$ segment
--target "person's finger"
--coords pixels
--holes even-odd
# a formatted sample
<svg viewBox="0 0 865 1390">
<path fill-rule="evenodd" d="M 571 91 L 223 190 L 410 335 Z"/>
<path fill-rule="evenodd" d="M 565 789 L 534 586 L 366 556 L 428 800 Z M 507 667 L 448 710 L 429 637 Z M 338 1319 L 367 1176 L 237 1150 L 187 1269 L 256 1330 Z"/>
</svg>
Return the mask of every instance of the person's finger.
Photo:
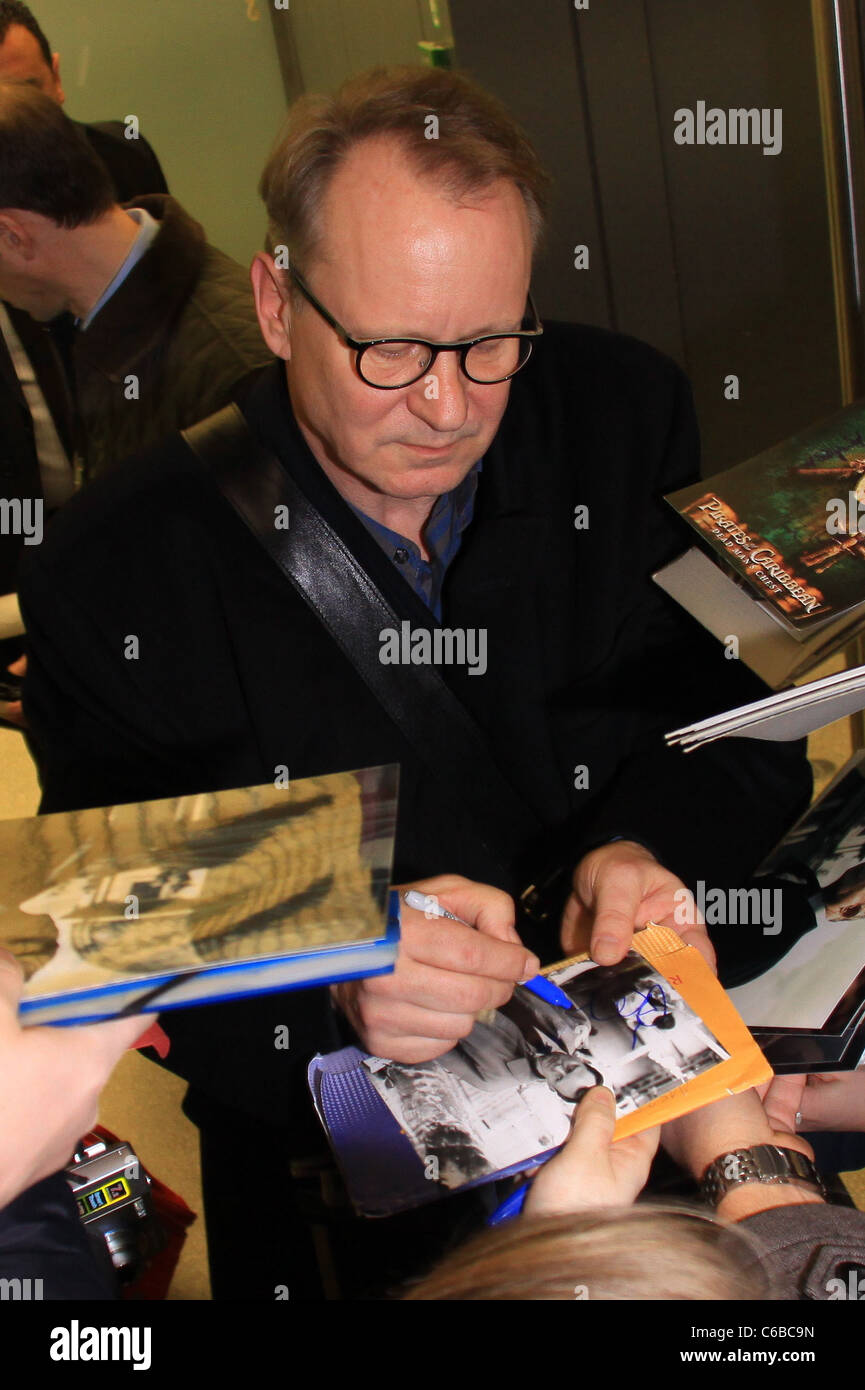
<svg viewBox="0 0 865 1390">
<path fill-rule="evenodd" d="M 526 1213 L 532 1215 L 547 1215 L 576 1209 L 581 1203 L 581 1196 L 601 1173 L 608 1172 L 609 1149 L 615 1124 L 615 1101 L 612 1093 L 602 1086 L 595 1086 L 582 1098 L 573 1115 L 570 1133 L 562 1148 L 543 1166 L 532 1184 L 525 1206 Z"/>
<path fill-rule="evenodd" d="M 797 1129 L 806 1132 L 810 1130 L 850 1128 L 854 1130 L 857 1126 L 849 1121 L 844 1121 L 838 1113 L 838 1106 L 829 1087 L 822 1085 L 815 1087 L 807 1086 L 804 1091 L 799 1109 L 802 1117 Z"/>
<path fill-rule="evenodd" d="M 27 667 L 27 656 L 24 654 L 13 662 L 8 665 L 7 670 L 12 674 L 16 676 L 25 676 Z"/>
<path fill-rule="evenodd" d="M 642 867 L 629 864 L 617 864 L 612 861 L 600 869 L 595 883 L 594 900 L 594 921 L 591 940 L 591 956 L 598 964 L 612 965 L 620 961 L 630 947 L 644 894 L 644 871 Z"/>
<path fill-rule="evenodd" d="M 571 954 L 587 949 L 589 944 L 591 935 L 592 916 L 574 889 L 570 894 L 563 910 L 560 933 L 560 943 L 565 954 Z"/>
<path fill-rule="evenodd" d="M 425 921 L 422 913 L 407 908 L 403 916 L 397 967 L 407 959 L 459 974 L 476 975 L 513 984 L 530 977 L 538 972 L 540 965 L 538 958 L 520 943 L 500 940 L 459 923 L 437 920 Z"/>
<path fill-rule="evenodd" d="M 477 974 L 442 969 L 406 957 L 399 961 L 391 974 L 372 977 L 362 983 L 356 991 L 356 999 L 359 1007 L 372 1000 L 409 1004 L 421 1009 L 442 1013 L 474 1015 L 487 1009 L 500 1007 L 510 999 L 515 983 L 513 979 L 501 980 Z"/>
<path fill-rule="evenodd" d="M 576 1109 L 571 1133 L 565 1147 L 577 1158 L 586 1159 L 604 1153 L 612 1142 L 616 1119 L 616 1102 L 612 1091 L 603 1085 L 594 1085 L 582 1098 Z"/>
<path fill-rule="evenodd" d="M 773 1129 L 788 1132 L 795 1132 L 798 1128 L 795 1117 L 802 1109 L 803 1096 L 807 1079 L 805 1075 L 795 1074 L 775 1077 L 766 1089 L 762 1097 L 763 1107 Z"/>
<path fill-rule="evenodd" d="M 410 885 L 486 935 L 504 941 L 520 944 L 520 939 L 515 927 L 515 906 L 512 898 L 502 890 L 455 875 L 442 875 Z"/>
</svg>

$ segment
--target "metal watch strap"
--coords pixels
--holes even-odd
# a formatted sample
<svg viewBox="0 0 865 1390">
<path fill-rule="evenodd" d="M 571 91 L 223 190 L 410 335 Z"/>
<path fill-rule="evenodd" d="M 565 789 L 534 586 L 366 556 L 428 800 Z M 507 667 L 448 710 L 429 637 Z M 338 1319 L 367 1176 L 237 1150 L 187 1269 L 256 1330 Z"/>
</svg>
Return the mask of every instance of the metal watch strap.
<svg viewBox="0 0 865 1390">
<path fill-rule="evenodd" d="M 759 1183 L 768 1185 L 801 1184 L 811 1187 L 825 1197 L 825 1189 L 819 1173 L 813 1162 L 799 1151 L 769 1144 L 730 1151 L 718 1157 L 705 1169 L 700 1182 L 701 1195 L 708 1204 L 716 1207 L 728 1192 L 745 1184 Z"/>
</svg>

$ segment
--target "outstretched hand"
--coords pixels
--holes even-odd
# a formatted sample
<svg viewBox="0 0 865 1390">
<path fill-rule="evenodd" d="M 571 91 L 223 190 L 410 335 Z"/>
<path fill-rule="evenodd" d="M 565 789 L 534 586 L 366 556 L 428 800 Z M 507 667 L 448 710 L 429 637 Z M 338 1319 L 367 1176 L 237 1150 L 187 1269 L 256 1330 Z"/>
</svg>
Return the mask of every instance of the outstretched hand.
<svg viewBox="0 0 865 1390">
<path fill-rule="evenodd" d="M 644 846 L 628 841 L 616 841 L 592 851 L 581 860 L 574 871 L 572 889 L 562 918 L 561 945 L 567 955 L 579 950 L 585 934 L 591 929 L 591 956 L 598 964 L 611 965 L 621 960 L 631 945 L 635 930 L 650 922 L 675 929 L 685 942 L 695 947 L 714 971 L 715 953 L 702 920 L 685 885 L 673 874 L 664 868 Z"/>
<path fill-rule="evenodd" d="M 22 1028 L 18 1019 L 18 1005 L 24 981 L 19 965 L 9 953 L 0 949 L 0 1209 L 29 1186 L 57 1171 L 71 1158 L 77 1140 L 91 1128 L 97 1119 L 99 1095 L 117 1061 L 152 1025 L 155 1015 L 149 1014 L 83 1026 Z"/>
<path fill-rule="evenodd" d="M 865 1131 L 865 1069 L 861 1068 L 848 1072 L 784 1076 L 775 1078 L 766 1091 L 762 1101 L 767 1113 L 779 1116 L 784 1120 L 786 1128 L 805 1132 L 825 1130 L 836 1131 Z M 795 1118 L 797 1114 L 802 1115 L 797 1125 Z"/>
</svg>

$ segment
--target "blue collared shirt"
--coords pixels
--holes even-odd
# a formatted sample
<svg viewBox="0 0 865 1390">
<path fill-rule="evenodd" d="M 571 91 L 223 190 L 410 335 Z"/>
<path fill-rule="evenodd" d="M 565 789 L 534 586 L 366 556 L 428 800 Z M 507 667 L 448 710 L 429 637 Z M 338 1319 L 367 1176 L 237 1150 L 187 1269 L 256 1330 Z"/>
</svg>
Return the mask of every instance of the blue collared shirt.
<svg viewBox="0 0 865 1390">
<path fill-rule="evenodd" d="M 442 618 L 441 592 L 447 569 L 459 551 L 463 534 L 473 518 L 476 491 L 483 460 L 479 460 L 456 488 L 438 498 L 434 504 L 424 529 L 424 541 L 430 556 L 429 561 L 425 560 L 416 544 L 369 517 L 357 508 L 353 510 L 417 594 L 440 622 Z"/>
<path fill-rule="evenodd" d="M 86 331 L 94 319 L 150 248 L 160 231 L 160 224 L 147 210 L 138 208 L 126 208 L 126 212 L 138 225 L 139 229 L 122 264 L 93 307 L 84 319 L 77 321 L 76 326 L 82 331 Z"/>
</svg>

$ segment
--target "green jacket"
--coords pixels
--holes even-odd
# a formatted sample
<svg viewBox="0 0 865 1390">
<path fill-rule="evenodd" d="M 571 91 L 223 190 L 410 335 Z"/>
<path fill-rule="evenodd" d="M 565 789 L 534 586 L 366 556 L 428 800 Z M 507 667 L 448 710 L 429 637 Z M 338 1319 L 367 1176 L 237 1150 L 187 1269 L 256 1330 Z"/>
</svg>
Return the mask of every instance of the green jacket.
<svg viewBox="0 0 865 1390">
<path fill-rule="evenodd" d="M 84 480 L 89 480 L 174 431 L 187 427 L 227 404 L 241 382 L 273 359 L 259 331 L 247 270 L 205 241 L 203 228 L 169 195 L 147 195 L 134 200 L 162 224 L 158 236 L 86 331 L 74 335 L 72 353 L 79 417 L 77 451 L 82 458 Z"/>
</svg>

